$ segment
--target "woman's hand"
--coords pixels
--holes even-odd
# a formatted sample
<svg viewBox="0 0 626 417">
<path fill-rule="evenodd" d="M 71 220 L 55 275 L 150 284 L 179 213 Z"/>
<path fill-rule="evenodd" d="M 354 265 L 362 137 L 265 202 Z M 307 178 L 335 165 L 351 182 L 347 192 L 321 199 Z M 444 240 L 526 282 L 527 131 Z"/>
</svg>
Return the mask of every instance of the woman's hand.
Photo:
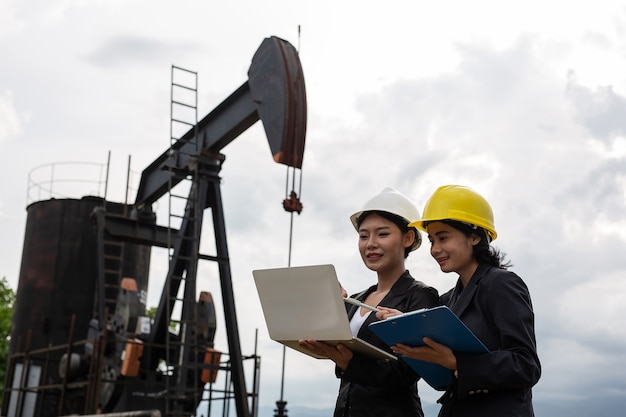
<svg viewBox="0 0 626 417">
<path fill-rule="evenodd" d="M 456 358 L 452 350 L 446 346 L 436 342 L 428 337 L 424 337 L 423 340 L 426 346 L 415 347 L 411 347 L 403 344 L 399 344 L 391 346 L 391 350 L 395 353 L 410 358 L 438 364 L 452 370 L 457 370 L 457 365 Z"/>
<path fill-rule="evenodd" d="M 348 297 L 348 293 L 347 292 L 341 284 L 340 285 L 340 289 L 342 297 L 344 298 Z"/>
<path fill-rule="evenodd" d="M 346 370 L 353 355 L 352 351 L 342 344 L 334 346 L 318 341 L 311 339 L 307 340 L 299 340 L 299 346 L 311 352 L 321 356 L 325 356 L 332 360 L 339 368 L 345 371 Z"/>
<path fill-rule="evenodd" d="M 377 307 L 380 311 L 376 313 L 376 317 L 380 320 L 382 320 L 399 315 L 403 314 L 403 312 L 395 309 L 385 307 L 377 306 Z"/>
</svg>

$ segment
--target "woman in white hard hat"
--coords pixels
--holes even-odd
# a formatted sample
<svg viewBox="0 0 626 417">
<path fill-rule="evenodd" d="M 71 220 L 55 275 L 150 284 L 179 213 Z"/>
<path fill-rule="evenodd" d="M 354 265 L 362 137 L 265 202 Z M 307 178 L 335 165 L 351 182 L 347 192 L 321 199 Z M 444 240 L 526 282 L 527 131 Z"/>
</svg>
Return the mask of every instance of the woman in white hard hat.
<svg viewBox="0 0 626 417">
<path fill-rule="evenodd" d="M 419 212 L 406 196 L 390 188 L 385 188 L 382 192 L 370 199 L 361 210 L 353 214 L 350 218 L 359 235 L 358 246 L 363 261 L 368 269 L 377 272 L 377 283 L 351 297 L 371 306 L 381 305 L 406 311 L 432 307 L 438 304 L 438 291 L 413 278 L 405 266 L 405 260 L 409 253 L 421 245 L 421 233 L 407 224 L 420 218 Z M 421 417 L 423 413 L 417 390 L 418 375 L 403 361 L 396 360 L 376 359 L 351 351 L 343 345 L 333 346 L 312 340 L 301 341 L 301 346 L 331 358 L 336 364 L 336 376 L 341 379 L 334 417 Z M 349 304 L 347 310 L 353 333 L 361 339 L 389 352 L 390 348 L 369 330 L 368 325 L 378 319 L 370 309 Z"/>
<path fill-rule="evenodd" d="M 406 357 L 439 364 L 449 369 L 456 377 L 438 402 L 442 404 L 439 417 L 477 417 L 506 416 L 533 417 L 532 388 L 540 378 L 541 368 L 536 349 L 533 308 L 528 288 L 519 276 L 507 270 L 510 264 L 504 261 L 504 256 L 489 244 L 497 237 L 494 225 L 492 209 L 486 200 L 472 189 L 463 186 L 451 185 L 438 188 L 425 205 L 422 218 L 410 224 L 428 233 L 431 244 L 430 252 L 443 272 L 455 272 L 459 276 L 456 286 L 440 297 L 442 304 L 447 305 L 489 349 L 489 353 L 469 353 L 457 352 L 428 338 L 424 338 L 425 347 L 413 347 L 401 345 L 392 346 L 393 351 Z M 386 319 L 398 312 L 385 309 L 376 315 Z"/>
</svg>

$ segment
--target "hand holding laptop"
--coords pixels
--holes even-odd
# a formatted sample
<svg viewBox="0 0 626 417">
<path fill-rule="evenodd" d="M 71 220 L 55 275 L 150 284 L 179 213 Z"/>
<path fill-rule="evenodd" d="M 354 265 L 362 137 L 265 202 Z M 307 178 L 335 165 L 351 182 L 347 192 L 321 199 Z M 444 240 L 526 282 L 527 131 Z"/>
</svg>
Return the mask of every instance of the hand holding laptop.
<svg viewBox="0 0 626 417">
<path fill-rule="evenodd" d="M 348 368 L 349 363 L 353 356 L 353 352 L 344 345 L 340 343 L 334 346 L 329 344 L 312 339 L 307 340 L 299 340 L 299 345 L 303 348 L 317 355 L 326 357 L 334 361 L 340 369 L 344 370 Z M 381 312 L 378 308 L 371 306 L 353 298 L 347 297 L 347 292 L 341 285 L 341 291 L 344 301 L 354 305 L 368 309 L 374 312 Z"/>
<path fill-rule="evenodd" d="M 353 352 L 341 342 L 334 346 L 323 342 L 312 339 L 307 340 L 299 340 L 298 342 L 300 347 L 312 353 L 321 357 L 325 357 L 333 361 L 341 370 L 346 370 L 353 356 Z"/>
</svg>

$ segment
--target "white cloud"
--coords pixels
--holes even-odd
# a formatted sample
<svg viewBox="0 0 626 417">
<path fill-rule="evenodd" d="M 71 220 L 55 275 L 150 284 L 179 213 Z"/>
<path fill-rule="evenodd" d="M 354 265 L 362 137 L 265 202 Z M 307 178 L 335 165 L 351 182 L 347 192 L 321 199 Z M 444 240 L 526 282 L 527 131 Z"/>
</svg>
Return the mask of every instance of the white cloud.
<svg viewBox="0 0 626 417">
<path fill-rule="evenodd" d="M 19 1 L 13 0 L 5 0 L 0 5 L 0 37 L 5 36 L 3 35 L 19 32 L 23 25 L 23 21 L 20 21 L 17 16 L 17 11 L 19 7 Z"/>
<path fill-rule="evenodd" d="M 6 90 L 0 94 L 0 142 L 20 136 L 23 132 L 24 128 L 23 125 L 28 122 L 29 117 L 27 114 L 21 113 L 15 108 L 12 91 Z"/>
<path fill-rule="evenodd" d="M 623 330 L 626 326 L 626 279 L 626 270 L 616 270 L 606 276 L 604 274 L 599 276 L 590 276 L 588 281 L 580 284 L 574 285 L 564 291 L 562 296 L 558 300 L 559 319 L 563 324 L 563 329 L 573 334 L 584 334 L 587 339 L 600 339 L 607 343 L 616 343 L 622 346 L 622 350 L 626 348 L 626 335 Z"/>
</svg>

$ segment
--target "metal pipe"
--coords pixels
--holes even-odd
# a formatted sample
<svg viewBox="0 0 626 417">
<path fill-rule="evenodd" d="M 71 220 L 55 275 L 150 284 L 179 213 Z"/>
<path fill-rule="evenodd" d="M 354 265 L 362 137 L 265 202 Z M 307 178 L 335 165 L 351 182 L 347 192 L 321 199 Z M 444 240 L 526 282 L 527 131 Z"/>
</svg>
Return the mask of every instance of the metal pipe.
<svg viewBox="0 0 626 417">
<path fill-rule="evenodd" d="M 162 417 L 161 411 L 157 410 L 142 410 L 138 411 L 122 412 L 100 414 L 85 415 L 81 417 Z M 69 417 L 68 415 L 64 417 Z"/>
</svg>

